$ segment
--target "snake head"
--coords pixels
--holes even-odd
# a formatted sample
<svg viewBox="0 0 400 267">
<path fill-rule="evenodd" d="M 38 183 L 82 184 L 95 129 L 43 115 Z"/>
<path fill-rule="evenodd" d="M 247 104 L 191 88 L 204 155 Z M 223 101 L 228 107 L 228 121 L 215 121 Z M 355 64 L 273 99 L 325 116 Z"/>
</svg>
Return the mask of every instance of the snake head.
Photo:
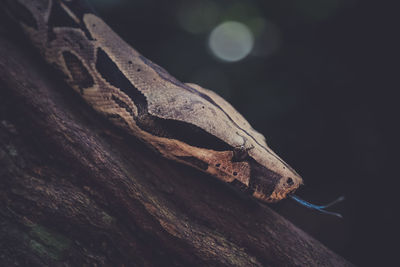
<svg viewBox="0 0 400 267">
<path fill-rule="evenodd" d="M 164 110 L 157 115 L 174 114 L 166 119 L 179 120 L 169 132 L 178 132 L 158 149 L 165 156 L 195 167 L 223 181 L 237 186 L 263 202 L 276 202 L 285 198 L 296 190 L 302 183 L 302 178 L 287 164 L 269 148 L 263 135 L 254 130 L 241 114 L 236 111 L 228 102 L 213 92 L 194 84 L 185 84 L 190 87 L 178 95 L 174 94 L 173 100 L 176 104 L 167 106 L 168 110 Z M 175 142 L 173 138 L 181 140 Z M 180 101 L 178 97 L 183 97 Z"/>
</svg>

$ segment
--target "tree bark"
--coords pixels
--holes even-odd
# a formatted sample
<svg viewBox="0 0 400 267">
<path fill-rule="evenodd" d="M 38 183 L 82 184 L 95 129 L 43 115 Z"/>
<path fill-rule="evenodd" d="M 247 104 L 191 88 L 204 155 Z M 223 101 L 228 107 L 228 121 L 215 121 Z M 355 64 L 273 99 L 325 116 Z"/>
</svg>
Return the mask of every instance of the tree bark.
<svg viewBox="0 0 400 267">
<path fill-rule="evenodd" d="M 268 207 L 238 193 L 228 186 L 196 170 L 164 159 L 133 137 L 116 128 L 95 112 L 74 93 L 50 67 L 45 64 L 28 42 L 20 37 L 18 29 L 2 21 L 0 30 L 0 266 L 20 265 L 25 266 L 201 266 L 351 266 L 343 258 L 335 254 L 277 214 Z"/>
</svg>

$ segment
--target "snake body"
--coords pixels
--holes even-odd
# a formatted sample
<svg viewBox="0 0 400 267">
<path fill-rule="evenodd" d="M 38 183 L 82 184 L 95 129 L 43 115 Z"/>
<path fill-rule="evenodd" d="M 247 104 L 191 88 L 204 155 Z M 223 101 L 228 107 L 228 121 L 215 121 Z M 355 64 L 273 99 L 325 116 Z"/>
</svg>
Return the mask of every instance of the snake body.
<svg viewBox="0 0 400 267">
<path fill-rule="evenodd" d="M 124 41 L 81 0 L 1 0 L 9 12 L 19 23 L 28 37 L 39 50 L 45 60 L 63 74 L 67 83 L 96 111 L 102 114 L 115 124 L 141 140 L 165 157 L 194 167 L 242 189 L 256 198 L 266 202 L 273 202 L 281 200 L 294 191 L 302 184 L 302 178 L 267 146 L 264 136 L 254 130 L 241 114 L 222 98 L 213 92 L 194 84 L 186 84 L 179 81 L 162 68 L 144 57 Z"/>
</svg>

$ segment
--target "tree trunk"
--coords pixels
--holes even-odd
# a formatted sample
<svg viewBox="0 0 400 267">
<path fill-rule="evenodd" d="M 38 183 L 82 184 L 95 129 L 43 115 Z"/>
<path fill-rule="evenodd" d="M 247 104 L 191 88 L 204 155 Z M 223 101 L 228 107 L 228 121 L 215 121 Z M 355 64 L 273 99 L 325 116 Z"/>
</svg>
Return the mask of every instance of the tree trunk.
<svg viewBox="0 0 400 267">
<path fill-rule="evenodd" d="M 97 114 L 72 91 L 53 70 L 46 65 L 26 40 L 20 38 L 19 30 L 2 20 L 0 30 L 0 266 L 51 266 L 214 266 L 346 266 L 350 264 L 277 214 L 268 207 L 241 195 L 225 184 L 196 170 L 164 159 L 149 149 L 142 143 L 113 126 Z"/>
</svg>

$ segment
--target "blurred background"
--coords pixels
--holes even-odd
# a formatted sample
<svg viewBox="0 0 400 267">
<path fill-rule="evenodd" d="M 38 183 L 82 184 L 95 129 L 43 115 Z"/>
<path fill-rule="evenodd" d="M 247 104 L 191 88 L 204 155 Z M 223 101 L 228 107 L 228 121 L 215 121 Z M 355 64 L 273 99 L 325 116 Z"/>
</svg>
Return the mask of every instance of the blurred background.
<svg viewBox="0 0 400 267">
<path fill-rule="evenodd" d="M 91 0 L 90 2 L 110 26 L 143 55 L 160 65 L 181 81 L 196 83 L 213 90 L 232 103 L 267 140 L 268 145 L 303 176 L 306 185 L 297 193 L 301 197 L 314 203 L 326 203 L 343 194 L 347 200 L 331 209 L 343 214 L 344 219 L 318 214 L 287 200 L 271 206 L 281 214 L 330 248 L 355 264 L 365 266 L 390 264 L 397 256 L 395 215 L 398 210 L 397 189 L 398 173 L 394 171 L 398 157 L 391 142 L 398 136 L 393 130 L 399 119 L 394 110 L 397 100 L 389 94 L 394 88 L 395 75 L 392 52 L 395 48 L 394 37 L 399 33 L 389 7 L 379 3 L 357 0 L 249 0 L 245 1 L 225 0 L 171 0 L 167 1 L 145 0 Z"/>
</svg>

